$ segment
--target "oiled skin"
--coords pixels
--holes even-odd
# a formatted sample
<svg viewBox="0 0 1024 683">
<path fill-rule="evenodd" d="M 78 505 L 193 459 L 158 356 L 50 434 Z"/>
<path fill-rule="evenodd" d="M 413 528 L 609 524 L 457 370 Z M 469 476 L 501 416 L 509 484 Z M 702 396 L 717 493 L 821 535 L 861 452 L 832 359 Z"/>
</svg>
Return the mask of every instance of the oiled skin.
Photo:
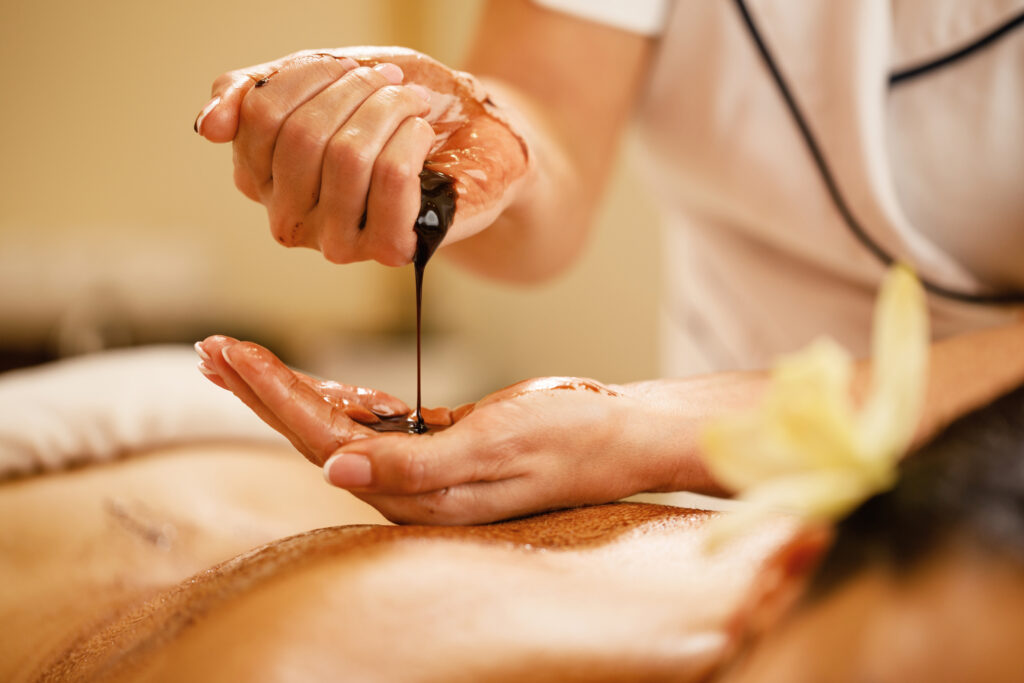
<svg viewBox="0 0 1024 683">
<path fill-rule="evenodd" d="M 96 625 L 114 617 L 122 606 L 130 607 L 200 571 L 264 543 L 305 530 L 340 523 L 384 523 L 383 517 L 351 496 L 340 496 L 287 447 L 233 443 L 207 444 L 197 443 L 126 455 L 124 460 L 0 483 L 0 631 L 0 681 L 33 681 L 40 666 L 80 633 L 94 633 Z"/>
<path fill-rule="evenodd" d="M 421 53 L 399 47 L 349 47 L 326 50 L 306 50 L 266 63 L 226 73 L 214 82 L 215 108 L 197 119 L 196 130 L 215 141 L 233 141 L 236 184 L 245 195 L 267 206 L 272 234 L 282 246 L 318 248 L 328 260 L 337 263 L 373 259 L 392 266 L 410 262 L 415 242 L 412 229 L 418 206 L 418 172 L 425 166 L 452 176 L 457 197 L 455 217 L 445 243 L 464 239 L 488 227 L 514 199 L 533 166 L 526 138 L 474 76 L 452 69 Z M 227 116 L 235 123 L 222 123 Z"/>
<path fill-rule="evenodd" d="M 668 440 L 659 451 L 648 429 L 630 416 L 653 416 L 668 410 L 653 422 L 674 429 L 681 424 L 704 419 L 706 390 L 684 407 L 646 396 L 643 388 L 609 387 L 593 380 L 567 377 L 538 378 L 514 384 L 473 404 L 425 411 L 424 418 L 433 424 L 455 422 L 451 428 L 428 435 L 378 434 L 364 423 L 380 416 L 409 413 L 404 403 L 379 391 L 315 380 L 286 366 L 267 348 L 217 335 L 198 343 L 201 370 L 211 382 L 234 393 L 264 421 L 290 440 L 310 462 L 323 466 L 327 481 L 350 491 L 382 512 L 388 520 L 401 523 L 462 524 L 491 522 L 544 511 L 619 500 L 640 491 L 667 490 L 661 476 L 667 469 L 686 477 L 691 491 L 720 494 L 699 460 L 679 461 L 677 455 L 688 443 Z M 353 460 L 369 478 L 358 482 L 338 476 Z M 447 466 L 448 453 L 474 452 L 475 457 Z M 521 433 L 523 424 L 530 424 L 530 434 Z"/>
<path fill-rule="evenodd" d="M 567 511 L 493 526 L 471 527 L 348 526 L 324 528 L 277 541 L 219 564 L 217 559 L 239 553 L 279 524 L 293 525 L 342 514 L 341 504 L 306 491 L 303 464 L 282 454 L 270 460 L 239 447 L 180 448 L 99 468 L 20 482 L 18 490 L 0 486 L 0 506 L 16 503 L 25 511 L 48 504 L 52 514 L 8 533 L 8 544 L 29 543 L 55 531 L 108 551 L 105 562 L 68 562 L 77 545 L 66 541 L 31 559 L 21 552 L 22 571 L 7 576 L 9 591 L 3 609 L 12 636 L 0 662 L 4 680 L 320 680 L 339 678 L 359 680 L 701 680 L 727 654 L 731 622 L 759 568 L 787 532 L 783 528 L 722 555 L 704 555 L 701 528 L 711 513 L 643 505 L 616 505 Z M 150 507 L 127 506 L 142 522 L 169 518 L 179 530 L 170 547 L 161 551 L 122 523 L 79 526 L 83 509 L 100 508 L 111 489 L 126 484 Z M 266 503 L 244 491 L 276 489 L 275 508 L 301 510 L 282 522 L 266 516 Z M 217 510 L 217 515 L 195 515 L 186 525 L 183 511 L 164 507 L 161 496 L 169 487 L 194 510 Z M 256 456 L 268 467 L 236 485 L 226 474 Z M 204 485 L 189 482 L 189 471 L 201 471 Z M 244 535 L 236 527 L 243 518 L 252 521 Z M 61 506 L 55 487 L 75 505 Z"/>
<path fill-rule="evenodd" d="M 457 196 L 456 220 L 449 232 L 456 240 L 467 231 L 466 223 L 478 224 L 482 219 L 490 223 L 507 203 L 498 199 L 527 174 L 531 157 L 526 141 L 509 120 L 507 114 L 494 102 L 481 83 L 469 73 L 453 70 L 427 55 L 401 47 L 349 47 L 325 51 L 331 54 L 353 58 L 360 66 L 372 66 L 384 62 L 393 63 L 401 68 L 408 82 L 423 86 L 431 93 L 430 112 L 423 117 L 434 129 L 435 139 L 424 165 L 454 177 Z"/>
<path fill-rule="evenodd" d="M 377 435 L 372 426 L 384 418 L 409 415 L 412 411 L 405 402 L 382 391 L 315 378 L 287 367 L 265 347 L 220 335 L 214 335 L 195 345 L 201 353 L 200 368 L 206 378 L 218 386 L 233 392 L 268 424 L 290 440 L 311 464 L 322 465 L 339 446 Z M 620 395 L 615 389 L 592 379 L 573 377 L 544 377 L 523 380 L 491 393 L 480 400 L 455 407 L 426 407 L 422 409 L 423 418 L 428 425 L 450 426 L 466 418 L 478 409 L 530 395 L 564 391 L 581 392 L 606 397 L 616 397 Z M 262 381 L 255 387 L 246 381 L 240 372 Z M 237 359 L 232 366 L 224 352 L 231 348 Z M 398 438 L 405 438 L 411 435 L 392 435 Z"/>
</svg>

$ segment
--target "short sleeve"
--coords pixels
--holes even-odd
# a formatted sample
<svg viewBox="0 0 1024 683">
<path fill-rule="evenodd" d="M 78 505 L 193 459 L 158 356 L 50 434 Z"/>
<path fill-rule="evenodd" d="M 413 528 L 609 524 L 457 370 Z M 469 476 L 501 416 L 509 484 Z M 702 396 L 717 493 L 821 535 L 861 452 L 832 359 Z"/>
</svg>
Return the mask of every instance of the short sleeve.
<svg viewBox="0 0 1024 683">
<path fill-rule="evenodd" d="M 669 0 L 533 0 L 536 4 L 550 9 L 638 34 L 653 36 L 660 35 L 664 27 L 668 8 Z"/>
</svg>

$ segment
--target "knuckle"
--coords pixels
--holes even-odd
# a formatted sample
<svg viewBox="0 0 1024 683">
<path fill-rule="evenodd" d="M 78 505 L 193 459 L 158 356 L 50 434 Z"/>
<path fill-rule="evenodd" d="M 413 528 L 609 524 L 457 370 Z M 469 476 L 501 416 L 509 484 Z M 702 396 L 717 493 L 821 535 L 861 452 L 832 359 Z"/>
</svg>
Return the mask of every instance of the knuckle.
<svg viewBox="0 0 1024 683">
<path fill-rule="evenodd" d="M 413 164 L 406 160 L 393 160 L 377 159 L 374 170 L 374 183 L 390 196 L 403 190 L 413 183 L 418 183 L 419 175 L 418 169 Z"/>
<path fill-rule="evenodd" d="M 433 515 L 444 514 L 450 516 L 448 508 L 450 507 L 451 497 L 449 488 L 444 488 L 419 495 L 419 500 L 420 504 Z"/>
<path fill-rule="evenodd" d="M 423 99 L 408 87 L 399 85 L 387 85 L 380 88 L 369 97 L 367 101 L 372 108 L 381 112 L 387 112 L 397 110 L 409 114 L 421 112 L 430 107 Z"/>
<path fill-rule="evenodd" d="M 417 502 L 421 516 L 427 523 L 445 525 L 459 525 L 476 523 L 480 521 L 478 513 L 473 509 L 472 505 L 467 506 L 464 497 L 454 495 L 454 489 L 445 488 L 417 496 Z"/>
<path fill-rule="evenodd" d="M 316 55 L 320 66 L 330 78 L 335 79 L 341 77 L 351 70 L 352 63 L 329 53 L 317 52 Z"/>
<path fill-rule="evenodd" d="M 362 140 L 362 136 L 358 130 L 346 130 L 334 136 L 328 146 L 327 154 L 332 162 L 344 171 L 351 173 L 361 173 L 369 169 L 374 160 L 373 151 L 369 150 Z"/>
<path fill-rule="evenodd" d="M 302 229 L 302 222 L 297 220 L 290 216 L 272 211 L 268 215 L 271 233 L 276 241 L 280 244 L 286 247 L 296 247 L 301 245 L 299 235 Z"/>
<path fill-rule="evenodd" d="M 397 525 L 403 525 L 414 524 L 419 521 L 415 515 L 411 515 L 406 511 L 392 508 L 384 504 L 378 505 L 378 511 L 390 522 Z"/>
<path fill-rule="evenodd" d="M 330 244 L 325 246 L 321 249 L 321 253 L 328 262 L 337 265 L 343 265 L 352 263 L 358 260 L 351 250 Z"/>
<path fill-rule="evenodd" d="M 373 259 L 382 265 L 389 267 L 400 267 L 407 264 L 408 260 L 392 253 L 382 254 Z"/>
<path fill-rule="evenodd" d="M 284 112 L 268 97 L 262 94 L 262 90 L 252 90 L 243 98 L 240 108 L 240 119 L 243 124 L 252 128 L 258 134 L 270 134 L 276 131 L 279 120 Z"/>
<path fill-rule="evenodd" d="M 236 166 L 233 175 L 234 184 L 239 191 L 248 198 L 254 201 L 259 201 L 258 183 L 255 182 L 251 175 L 243 168 Z"/>
<path fill-rule="evenodd" d="M 282 126 L 278 139 L 278 144 L 291 152 L 304 157 L 319 150 L 323 144 L 323 131 L 317 124 L 314 118 L 300 113 L 295 113 L 287 118 Z"/>
<path fill-rule="evenodd" d="M 385 106 L 390 107 L 406 101 L 411 101 L 407 96 L 411 94 L 406 87 L 395 85 L 387 85 L 380 88 L 373 94 L 372 98 L 378 103 Z"/>
<path fill-rule="evenodd" d="M 377 246 L 374 251 L 373 259 L 385 266 L 398 267 L 408 264 L 410 260 L 411 249 L 407 251 L 400 247 L 394 242 L 389 240 Z"/>
<path fill-rule="evenodd" d="M 223 73 L 214 80 L 211 87 L 211 92 L 216 93 L 220 92 L 228 87 L 241 77 L 245 77 L 243 73 L 237 70 Z"/>
<path fill-rule="evenodd" d="M 417 493 L 422 491 L 426 478 L 426 467 L 423 459 L 413 452 L 405 454 L 396 461 L 395 470 L 397 488 L 404 493 Z"/>
<path fill-rule="evenodd" d="M 376 500 L 372 503 L 386 519 L 396 524 L 454 525 L 476 522 L 478 515 L 461 505 L 450 489 L 441 490 L 410 497 L 403 497 L 400 502 L 393 499 Z"/>
<path fill-rule="evenodd" d="M 344 239 L 339 226 L 335 225 L 321 226 L 320 231 L 319 249 L 324 258 L 332 264 L 341 265 L 351 263 L 358 260 L 350 243 Z"/>
<path fill-rule="evenodd" d="M 385 81 L 381 75 L 370 67 L 361 66 L 354 69 L 345 75 L 346 84 L 364 91 L 368 93 L 378 89 Z"/>
<path fill-rule="evenodd" d="M 343 64 L 332 55 L 320 51 L 306 50 L 295 54 L 288 64 L 289 68 L 298 69 L 306 69 L 316 77 L 323 78 L 335 79 L 343 75 L 346 70 Z"/>
<path fill-rule="evenodd" d="M 362 247 L 365 252 L 366 257 L 387 266 L 397 267 L 406 265 L 411 261 L 415 247 L 416 235 L 408 226 L 400 227 L 393 225 L 384 225 L 377 221 L 369 225 L 365 235 L 366 239 L 362 243 Z"/>
<path fill-rule="evenodd" d="M 431 140 L 435 137 L 435 133 L 433 127 L 425 118 L 418 116 L 411 118 L 411 124 L 416 134 L 425 138 L 426 139 Z"/>
</svg>

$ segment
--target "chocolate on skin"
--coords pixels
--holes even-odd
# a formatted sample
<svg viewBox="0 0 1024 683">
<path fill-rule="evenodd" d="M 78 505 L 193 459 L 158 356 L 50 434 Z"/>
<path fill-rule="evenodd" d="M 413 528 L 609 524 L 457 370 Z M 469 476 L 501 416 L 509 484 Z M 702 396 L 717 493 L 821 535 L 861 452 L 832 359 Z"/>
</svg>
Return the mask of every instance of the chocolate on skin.
<svg viewBox="0 0 1024 683">
<path fill-rule="evenodd" d="M 417 238 L 413 261 L 415 272 L 416 310 L 417 397 L 414 418 L 410 420 L 409 429 L 410 433 L 422 434 L 429 430 L 422 414 L 421 359 L 421 329 L 423 280 L 426 264 L 444 239 L 454 219 L 456 208 L 456 195 L 453 179 L 444 173 L 426 168 L 420 173 L 421 193 L 421 207 L 414 228 Z"/>
<path fill-rule="evenodd" d="M 364 67 L 391 62 L 402 69 L 406 83 L 415 83 L 425 88 L 430 94 L 430 111 L 424 117 L 434 129 L 435 140 L 425 161 L 425 167 L 451 177 L 457 197 L 460 221 L 493 210 L 496 198 L 504 195 L 503 191 L 525 176 L 531 162 L 528 146 L 501 109 L 493 101 L 480 82 L 470 74 L 452 69 L 426 55 L 400 47 L 350 47 L 336 50 L 320 51 L 314 54 L 339 58 L 349 57 Z"/>
<path fill-rule="evenodd" d="M 434 433 L 443 430 L 465 418 L 476 409 L 492 403 L 511 399 L 528 394 L 557 391 L 584 391 L 609 396 L 620 396 L 618 392 L 595 380 L 576 377 L 543 377 L 521 381 L 493 393 L 475 403 L 463 404 L 453 409 L 445 408 L 422 409 L 422 416 L 427 428 L 426 433 Z M 366 423 L 354 414 L 346 412 L 353 419 L 379 432 L 409 432 L 409 424 L 413 417 L 414 413 L 390 417 L 382 419 L 375 415 Z"/>
<path fill-rule="evenodd" d="M 237 82 L 231 86 L 247 89 L 272 87 L 279 70 L 293 65 L 330 58 L 345 64 L 345 72 L 357 66 L 368 67 L 391 64 L 401 69 L 405 85 L 417 85 L 426 92 L 430 110 L 421 117 L 433 127 L 434 139 L 425 159 L 425 166 L 452 178 L 459 205 L 458 219 L 454 221 L 450 237 L 452 241 L 470 237 L 494 221 L 516 196 L 515 189 L 523 185 L 532 168 L 532 155 L 520 127 L 472 75 L 452 69 L 425 55 L 405 48 L 372 46 L 300 51 L 274 61 L 224 75 Z M 302 243 L 300 225 L 296 225 L 295 234 L 277 237 L 284 246 L 316 246 Z M 194 130 L 201 133 L 205 116 L 220 101 L 218 97 L 210 101 L 194 122 Z M 246 195 L 256 200 L 253 192 Z"/>
</svg>

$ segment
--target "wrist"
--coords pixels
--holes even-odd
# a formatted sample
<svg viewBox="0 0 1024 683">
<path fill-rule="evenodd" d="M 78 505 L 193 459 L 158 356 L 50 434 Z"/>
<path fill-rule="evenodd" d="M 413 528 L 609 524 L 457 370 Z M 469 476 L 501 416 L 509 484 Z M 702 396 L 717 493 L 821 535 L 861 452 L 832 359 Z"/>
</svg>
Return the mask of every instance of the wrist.
<svg viewBox="0 0 1024 683">
<path fill-rule="evenodd" d="M 653 463 L 651 476 L 644 484 L 646 492 L 686 491 L 717 496 L 731 495 L 730 491 L 714 480 L 704 462 L 700 447 L 701 434 L 708 422 L 718 417 L 746 409 L 756 404 L 762 393 L 767 380 L 767 372 L 732 372 L 675 380 L 658 380 L 635 383 L 614 388 L 636 404 L 628 430 L 628 437 Z"/>
</svg>

